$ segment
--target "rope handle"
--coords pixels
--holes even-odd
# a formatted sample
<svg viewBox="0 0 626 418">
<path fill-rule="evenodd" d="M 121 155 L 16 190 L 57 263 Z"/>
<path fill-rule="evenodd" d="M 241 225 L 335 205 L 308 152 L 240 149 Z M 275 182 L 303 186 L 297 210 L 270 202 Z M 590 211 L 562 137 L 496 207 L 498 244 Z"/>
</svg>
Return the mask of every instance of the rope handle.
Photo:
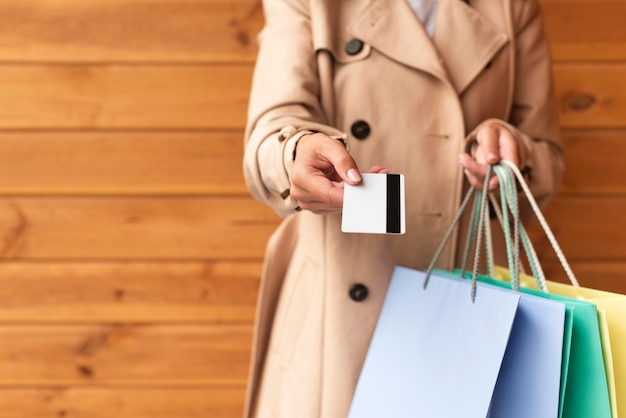
<svg viewBox="0 0 626 418">
<path fill-rule="evenodd" d="M 572 285 L 576 287 L 580 286 L 555 237 L 547 223 L 523 176 L 517 166 L 509 160 L 502 160 L 501 164 L 506 166 L 510 169 L 517 179 L 525 194 L 535 214 L 551 244 L 552 247 L 567 275 Z"/>
<path fill-rule="evenodd" d="M 432 272 L 452 234 L 457 226 L 462 215 L 466 209 L 474 193 L 474 188 L 470 187 L 463 200 L 436 252 L 429 266 L 426 271 L 423 283 L 424 290 L 426 288 L 430 279 Z M 492 165 L 487 165 L 487 172 L 483 186 L 483 190 L 477 194 L 474 211 L 478 210 L 478 222 L 477 231 L 482 231 L 487 206 L 488 196 L 488 185 L 492 170 Z M 474 269 L 472 278 L 471 297 L 473 302 L 475 301 L 477 282 L 477 274 L 480 257 L 481 239 L 481 234 L 477 234 L 477 242 L 475 250 L 474 263 Z M 464 259 L 464 264 L 467 262 Z"/>
<path fill-rule="evenodd" d="M 471 244 L 476 239 L 476 244 L 472 274 L 471 299 L 475 301 L 482 240 L 485 239 L 487 266 L 488 275 L 493 276 L 493 253 L 487 208 L 489 199 L 491 199 L 496 214 L 504 230 L 507 247 L 507 258 L 511 275 L 511 282 L 514 290 L 519 290 L 520 261 L 519 248 L 520 240 L 527 256 L 529 264 L 538 286 L 544 292 L 548 292 L 545 276 L 536 252 L 519 217 L 519 209 L 518 194 L 515 179 L 517 179 L 535 214 L 548 238 L 572 285 L 579 288 L 579 283 L 575 277 L 564 255 L 521 173 L 515 164 L 503 159 L 498 165 L 487 165 L 487 171 L 482 191 L 477 192 L 472 213 L 472 220 L 467 237 L 461 271 L 463 276 L 467 266 Z M 422 287 L 426 288 L 435 266 L 474 193 L 475 189 L 471 186 L 464 198 L 462 203 L 437 250 L 425 274 Z M 498 177 L 500 185 L 501 203 L 502 209 L 498 207 L 496 199 L 488 193 L 488 185 L 492 170 Z M 509 211 L 513 216 L 513 238 L 510 230 Z"/>
<path fill-rule="evenodd" d="M 542 291 L 548 293 L 545 276 L 537 255 L 519 216 L 519 206 L 518 193 L 512 172 L 509 168 L 502 165 L 498 165 L 494 169 L 501 185 L 502 208 L 506 211 L 510 210 L 514 217 L 515 225 L 518 229 L 519 240 L 522 244 L 530 266 L 532 274 L 537 283 L 538 288 Z M 511 243 L 510 240 L 506 240 L 507 249 L 508 255 L 512 252 L 507 248 L 511 245 L 515 245 L 516 257 L 516 270 L 511 272 L 512 277 L 511 281 L 515 290 L 519 290 L 519 276 L 521 269 L 519 250 L 519 242 Z M 503 220 L 503 216 L 498 205 L 494 202 L 494 209 L 503 230 L 509 229 L 509 224 Z"/>
</svg>

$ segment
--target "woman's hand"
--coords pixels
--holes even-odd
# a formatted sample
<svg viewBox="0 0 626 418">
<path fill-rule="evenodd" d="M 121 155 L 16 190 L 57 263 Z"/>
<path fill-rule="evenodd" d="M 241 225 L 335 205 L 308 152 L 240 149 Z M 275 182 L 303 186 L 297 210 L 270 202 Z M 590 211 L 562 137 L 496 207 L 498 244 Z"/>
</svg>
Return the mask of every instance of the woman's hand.
<svg viewBox="0 0 626 418">
<path fill-rule="evenodd" d="M 467 154 L 461 154 L 459 157 L 459 163 L 464 169 L 465 174 L 471 185 L 477 189 L 482 190 L 485 179 L 487 164 L 495 164 L 502 160 L 509 160 L 519 167 L 519 153 L 518 144 L 513 134 L 505 124 L 500 123 L 496 120 L 489 120 L 480 125 L 476 132 L 476 144 L 473 150 L 474 158 Z M 498 178 L 494 176 L 490 179 L 489 186 L 489 190 L 492 191 L 498 187 Z"/>
<path fill-rule="evenodd" d="M 290 194 L 292 199 L 297 202 L 301 209 L 311 211 L 317 214 L 328 214 L 340 212 L 343 206 L 343 190 L 344 182 L 353 185 L 359 184 L 362 179 L 356 163 L 340 141 L 321 133 L 317 133 L 304 136 L 298 141 L 292 175 Z M 366 172 L 381 173 L 389 173 L 386 169 L 380 166 L 375 166 Z"/>
</svg>

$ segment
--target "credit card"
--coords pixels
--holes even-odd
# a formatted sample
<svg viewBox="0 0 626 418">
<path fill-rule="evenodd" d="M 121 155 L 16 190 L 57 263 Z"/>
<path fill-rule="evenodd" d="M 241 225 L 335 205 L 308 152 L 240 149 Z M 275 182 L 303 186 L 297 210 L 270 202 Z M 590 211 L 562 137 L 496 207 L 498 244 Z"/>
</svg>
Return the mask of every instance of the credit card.
<svg viewBox="0 0 626 418">
<path fill-rule="evenodd" d="M 405 210 L 405 183 L 403 174 L 384 174 L 362 173 L 362 182 L 355 186 L 345 184 L 342 219 L 342 231 L 348 233 L 399 234 L 406 233 Z"/>
</svg>

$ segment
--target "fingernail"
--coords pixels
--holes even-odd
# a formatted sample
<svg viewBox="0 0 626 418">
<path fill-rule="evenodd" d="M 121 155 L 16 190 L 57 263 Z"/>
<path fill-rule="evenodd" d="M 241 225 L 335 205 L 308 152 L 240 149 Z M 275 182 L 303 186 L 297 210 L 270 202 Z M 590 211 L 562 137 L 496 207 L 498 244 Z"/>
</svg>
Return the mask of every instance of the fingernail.
<svg viewBox="0 0 626 418">
<path fill-rule="evenodd" d="M 487 160 L 491 162 L 497 162 L 499 160 L 498 156 L 494 153 L 488 153 L 487 156 Z"/>
<path fill-rule="evenodd" d="M 350 180 L 354 182 L 359 182 L 361 181 L 361 177 L 357 170 L 355 169 L 350 169 L 349 171 L 348 169 L 347 175 Z"/>
<path fill-rule="evenodd" d="M 390 174 L 390 170 L 386 169 L 384 169 L 379 172 L 382 174 Z"/>
</svg>

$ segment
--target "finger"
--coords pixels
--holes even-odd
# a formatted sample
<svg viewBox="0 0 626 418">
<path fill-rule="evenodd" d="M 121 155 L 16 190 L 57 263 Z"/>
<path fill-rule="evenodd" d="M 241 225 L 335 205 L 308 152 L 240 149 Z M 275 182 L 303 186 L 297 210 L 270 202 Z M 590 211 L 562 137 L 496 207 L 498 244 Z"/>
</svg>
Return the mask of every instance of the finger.
<svg viewBox="0 0 626 418">
<path fill-rule="evenodd" d="M 336 174 L 344 181 L 349 184 L 354 185 L 360 183 L 362 179 L 359 170 L 355 161 L 342 144 L 338 141 L 334 141 L 331 145 L 327 157 L 329 161 L 332 165 Z"/>
<path fill-rule="evenodd" d="M 369 173 L 386 174 L 390 174 L 390 171 L 386 168 L 382 166 L 378 165 L 376 165 L 364 172 Z"/>
<path fill-rule="evenodd" d="M 317 199 L 313 193 L 307 193 L 306 196 L 301 199 L 297 199 L 298 193 L 292 196 L 297 202 L 300 208 L 304 210 L 308 210 L 317 214 L 329 214 L 339 212 L 342 210 L 343 204 L 343 187 L 338 187 L 334 186 L 328 189 L 325 198 Z M 342 182 L 340 186 L 344 186 Z"/>
<path fill-rule="evenodd" d="M 292 198 L 298 202 L 301 209 L 305 209 L 316 208 L 320 205 L 325 205 L 330 210 L 339 211 L 343 204 L 343 183 L 338 183 L 330 180 L 321 171 L 302 169 L 304 170 L 295 170 L 295 166 L 294 169 L 290 193 Z"/>
<path fill-rule="evenodd" d="M 518 143 L 511 132 L 507 129 L 501 129 L 500 132 L 499 138 L 500 158 L 511 161 L 513 163 L 517 166 L 519 166 L 519 154 Z"/>
<path fill-rule="evenodd" d="M 487 169 L 484 165 L 479 163 L 468 155 L 462 153 L 459 157 L 459 162 L 462 167 L 467 178 L 471 186 L 478 190 L 483 190 Z M 495 190 L 499 185 L 497 177 L 492 173 L 487 190 L 491 191 Z"/>
<path fill-rule="evenodd" d="M 356 163 L 343 144 L 339 141 L 324 134 L 318 133 L 317 134 L 307 135 L 301 138 L 297 146 L 296 161 L 302 160 L 301 156 L 304 155 L 304 163 L 323 171 L 329 179 L 337 181 L 341 180 L 353 185 L 355 185 L 361 182 L 361 177 Z"/>
<path fill-rule="evenodd" d="M 477 161 L 486 164 L 495 164 L 500 161 L 499 134 L 499 130 L 496 126 L 488 124 L 479 129 L 476 135 L 476 139 L 479 145 L 476 151 L 476 157 Z"/>
</svg>

